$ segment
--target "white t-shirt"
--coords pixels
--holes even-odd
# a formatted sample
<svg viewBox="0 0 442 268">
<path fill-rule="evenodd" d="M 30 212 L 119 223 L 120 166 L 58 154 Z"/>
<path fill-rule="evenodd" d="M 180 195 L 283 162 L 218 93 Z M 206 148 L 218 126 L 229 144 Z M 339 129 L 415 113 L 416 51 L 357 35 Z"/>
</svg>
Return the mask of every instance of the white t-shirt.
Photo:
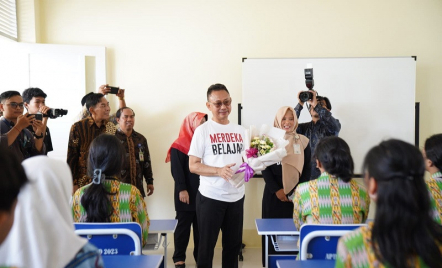
<svg viewBox="0 0 442 268">
<path fill-rule="evenodd" d="M 188 155 L 197 157 L 202 159 L 203 164 L 214 167 L 223 167 L 229 164 L 236 163 L 236 165 L 230 168 L 236 172 L 242 163 L 242 151 L 245 150 L 243 141 L 244 137 L 244 129 L 241 125 L 230 124 L 224 125 L 217 123 L 210 119 L 195 130 Z M 217 176 L 201 176 L 199 190 L 203 196 L 213 199 L 226 202 L 235 202 L 241 199 L 244 195 L 245 189 L 244 184 L 237 189 L 221 177 Z"/>
</svg>

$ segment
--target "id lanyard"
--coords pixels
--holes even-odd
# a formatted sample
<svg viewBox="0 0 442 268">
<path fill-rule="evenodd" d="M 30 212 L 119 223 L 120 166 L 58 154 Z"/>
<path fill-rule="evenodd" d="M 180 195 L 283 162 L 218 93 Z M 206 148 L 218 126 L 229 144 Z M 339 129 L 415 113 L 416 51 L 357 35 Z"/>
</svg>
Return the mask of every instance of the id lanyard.
<svg viewBox="0 0 442 268">
<path fill-rule="evenodd" d="M 144 154 L 143 149 L 144 147 L 140 144 L 138 144 L 139 152 L 139 161 L 144 162 Z"/>
</svg>

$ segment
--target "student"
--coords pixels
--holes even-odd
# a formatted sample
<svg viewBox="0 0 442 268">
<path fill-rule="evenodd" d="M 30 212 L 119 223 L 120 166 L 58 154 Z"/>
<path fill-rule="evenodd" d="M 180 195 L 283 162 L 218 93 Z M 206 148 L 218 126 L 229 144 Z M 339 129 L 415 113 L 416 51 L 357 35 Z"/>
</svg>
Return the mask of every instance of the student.
<svg viewBox="0 0 442 268">
<path fill-rule="evenodd" d="M 430 180 L 425 181 L 428 189 L 430 193 L 430 197 L 432 210 L 432 214 L 437 223 L 442 224 L 442 158 L 442 134 L 436 134 L 427 139 L 425 142 L 423 153 L 425 164 L 426 169 L 430 174 Z"/>
<path fill-rule="evenodd" d="M 190 172 L 200 175 L 200 184 L 196 199 L 196 209 L 200 238 L 197 264 L 199 268 L 206 267 L 212 267 L 214 250 L 220 229 L 222 230 L 222 242 L 223 246 L 222 263 L 222 268 L 238 268 L 238 256 L 242 243 L 242 235 L 244 211 L 244 201 L 245 185 L 235 188 L 229 181 L 242 163 L 242 153 L 244 149 L 244 127 L 231 123 L 228 118 L 231 111 L 231 104 L 232 100 L 226 87 L 221 84 L 214 84 L 208 88 L 206 105 L 214 117 L 196 129 L 191 144 L 189 152 L 189 166 Z"/>
<path fill-rule="evenodd" d="M 398 268 L 425 267 L 442 267 L 442 227 L 433 220 L 430 213 L 430 200 L 423 177 L 425 170 L 423 157 L 417 148 L 405 142 L 392 139 L 381 143 L 370 150 L 365 157 L 363 168 L 365 174 L 364 181 L 371 199 L 377 204 L 375 217 L 373 222 L 341 237 L 338 244 L 336 267 L 394 267 Z"/>
<path fill-rule="evenodd" d="M 288 106 L 284 106 L 279 109 L 274 120 L 274 127 L 282 129 L 286 131 L 285 138 L 289 143 L 286 147 L 288 155 L 284 157 L 281 162 L 270 166 L 261 172 L 265 182 L 265 185 L 262 202 L 262 218 L 293 218 L 293 202 L 289 198 L 293 193 L 297 184 L 309 181 L 310 177 L 310 166 L 311 152 L 308 139 L 304 136 L 296 133 L 298 122 L 294 109 Z M 263 267 L 265 262 L 264 249 L 265 251 L 265 242 L 263 236 L 262 240 L 263 260 Z M 269 245 L 269 253 L 275 253 L 273 246 Z"/>
<path fill-rule="evenodd" d="M 22 186 L 26 184 L 28 180 L 22 166 L 21 166 L 20 162 L 10 150 L 0 147 L 0 222 L 0 246 L 6 238 L 12 226 L 14 219 L 14 213 L 17 202 L 17 197 Z M 2 265 L 2 260 L 0 260 L 0 265 Z"/>
<path fill-rule="evenodd" d="M 125 153 L 124 149 L 119 140 L 113 135 L 107 134 L 103 134 L 94 139 L 90 146 L 88 160 L 88 175 L 93 178 L 91 183 L 77 190 L 73 196 L 72 209 L 72 214 L 75 222 L 137 222 L 141 225 L 142 233 L 142 244 L 143 246 L 147 243 L 148 229 L 150 223 L 145 203 L 139 190 L 133 185 L 120 182 L 119 177 L 124 159 Z"/>
<path fill-rule="evenodd" d="M 197 127 L 207 121 L 207 114 L 198 112 L 194 112 L 185 117 L 180 129 L 179 136 L 172 144 L 167 154 L 166 163 L 170 161 L 172 175 L 175 181 L 174 194 L 176 217 L 178 224 L 174 233 L 175 251 L 174 250 L 173 260 L 176 268 L 185 268 L 186 252 L 190 236 L 191 226 L 193 226 L 193 231 L 194 249 L 193 253 L 195 261 L 197 261 L 199 240 L 199 235 L 195 204 L 197 194 L 199 185 L 199 175 L 190 172 L 189 167 L 189 158 L 188 154 L 193 135 Z"/>
<path fill-rule="evenodd" d="M 314 156 L 317 165 L 322 174 L 319 178 L 298 185 L 295 192 L 294 203 L 294 214 L 293 216 L 295 225 L 298 230 L 304 223 L 315 224 L 354 224 L 366 222 L 370 202 L 366 190 L 360 187 L 356 181 L 352 180 L 353 170 L 353 161 L 348 144 L 343 139 L 333 136 L 321 139 L 317 145 Z"/>
<path fill-rule="evenodd" d="M 72 181 L 69 168 L 66 163 L 43 156 L 38 156 L 23 161 L 23 167 L 29 181 L 20 191 L 17 204 L 14 223 L 9 235 L 0 248 L 0 261 L 3 265 L 21 267 L 33 267 L 37 268 L 58 267 L 80 268 L 93 267 L 103 267 L 101 256 L 97 248 L 88 243 L 87 239 L 81 238 L 75 234 L 71 214 L 69 210 L 69 203 L 72 191 Z"/>
</svg>

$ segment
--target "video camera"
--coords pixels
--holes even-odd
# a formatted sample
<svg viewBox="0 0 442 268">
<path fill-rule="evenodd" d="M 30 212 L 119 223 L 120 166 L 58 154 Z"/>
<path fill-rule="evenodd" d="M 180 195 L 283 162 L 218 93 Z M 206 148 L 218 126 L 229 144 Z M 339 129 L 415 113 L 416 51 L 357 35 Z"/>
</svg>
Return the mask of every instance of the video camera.
<svg viewBox="0 0 442 268">
<path fill-rule="evenodd" d="M 310 63 L 309 65 L 308 63 L 307 68 L 304 69 L 305 79 L 305 81 L 306 85 L 309 90 L 307 91 L 303 91 L 299 94 L 299 98 L 301 102 L 305 102 L 313 99 L 313 94 L 314 94 L 313 90 L 314 84 L 313 73 L 313 69 Z"/>
<path fill-rule="evenodd" d="M 48 117 L 52 119 L 54 119 L 58 117 L 62 117 L 63 115 L 67 115 L 68 111 L 69 110 L 59 109 L 52 108 L 47 111 L 47 114 L 43 115 L 44 117 Z"/>
</svg>

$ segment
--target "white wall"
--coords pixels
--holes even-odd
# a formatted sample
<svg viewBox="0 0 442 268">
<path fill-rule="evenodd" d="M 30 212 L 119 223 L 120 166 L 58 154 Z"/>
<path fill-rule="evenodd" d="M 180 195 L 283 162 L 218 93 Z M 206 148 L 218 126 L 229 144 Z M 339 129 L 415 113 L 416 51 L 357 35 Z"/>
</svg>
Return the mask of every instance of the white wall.
<svg viewBox="0 0 442 268">
<path fill-rule="evenodd" d="M 192 111 L 205 111 L 205 91 L 211 83 L 223 82 L 230 90 L 234 103 L 241 102 L 241 58 L 246 57 L 358 57 L 417 56 L 417 86 L 416 99 L 421 102 L 421 142 L 431 134 L 442 131 L 438 106 L 442 96 L 441 86 L 442 82 L 442 0 L 382 0 L 362 1 L 344 0 L 328 1 L 320 0 L 304 1 L 228 0 L 224 1 L 136 0 L 131 1 L 109 0 L 68 1 L 50 0 L 36 0 L 38 35 L 36 39 L 44 43 L 93 45 L 106 46 L 108 83 L 126 88 L 127 102 L 137 113 L 136 129 L 147 137 L 152 156 L 156 193 L 147 199 L 149 215 L 153 218 L 170 218 L 174 216 L 173 199 L 173 181 L 170 174 L 170 167 L 164 161 L 167 150 L 177 136 L 182 119 Z M 258 241 L 253 221 L 259 215 L 263 184 L 258 178 L 247 185 L 245 211 L 245 243 L 249 245 Z M 236 122 L 237 112 L 235 104 L 231 116 L 232 121 Z"/>
</svg>

